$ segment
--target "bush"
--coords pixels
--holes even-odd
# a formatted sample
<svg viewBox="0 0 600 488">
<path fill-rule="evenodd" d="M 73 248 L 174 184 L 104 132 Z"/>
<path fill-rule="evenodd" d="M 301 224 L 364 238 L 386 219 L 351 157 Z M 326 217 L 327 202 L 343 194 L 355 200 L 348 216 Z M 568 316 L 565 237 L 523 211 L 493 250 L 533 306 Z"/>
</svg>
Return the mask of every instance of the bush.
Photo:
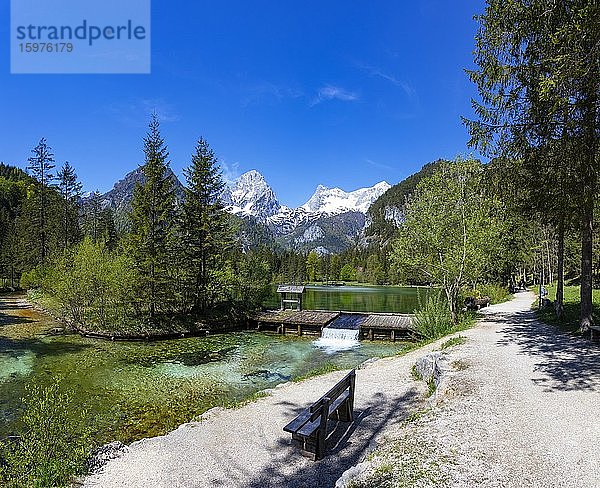
<svg viewBox="0 0 600 488">
<path fill-rule="evenodd" d="M 419 297 L 419 308 L 415 310 L 414 327 L 415 332 L 424 339 L 435 339 L 449 333 L 453 326 L 452 319 L 446 300 L 445 301 L 440 293 L 432 292 L 426 299 L 424 304 Z"/>
<path fill-rule="evenodd" d="M 47 270 L 43 266 L 39 266 L 33 269 L 22 273 L 20 280 L 20 287 L 26 290 L 38 288 L 42 286 L 45 276 Z"/>
<path fill-rule="evenodd" d="M 45 487 L 68 486 L 72 477 L 84 470 L 85 462 L 91 447 L 89 426 L 85 429 L 86 411 L 76 412 L 73 408 L 72 395 L 70 391 L 61 391 L 60 382 L 56 381 L 46 388 L 38 385 L 29 386 L 23 401 L 25 409 L 20 421 L 22 426 L 20 435 L 0 445 L 2 461 L 0 476 L 3 486 L 14 487 Z"/>
<path fill-rule="evenodd" d="M 490 298 L 492 304 L 502 303 L 510 299 L 512 296 L 507 288 L 504 287 L 497 284 L 489 283 L 491 284 L 485 284 L 478 287 L 477 291 L 481 297 L 486 296 Z"/>
</svg>

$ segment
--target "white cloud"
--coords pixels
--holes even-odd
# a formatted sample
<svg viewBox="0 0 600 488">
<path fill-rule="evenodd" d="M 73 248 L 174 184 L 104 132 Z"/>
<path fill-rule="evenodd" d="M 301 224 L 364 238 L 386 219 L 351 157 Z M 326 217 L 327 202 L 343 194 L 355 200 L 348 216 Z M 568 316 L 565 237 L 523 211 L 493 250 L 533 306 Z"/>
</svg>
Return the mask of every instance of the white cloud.
<svg viewBox="0 0 600 488">
<path fill-rule="evenodd" d="M 239 177 L 241 173 L 239 169 L 239 163 L 229 163 L 221 158 L 219 162 L 222 174 L 223 180 L 227 185 L 232 183 Z"/>
<path fill-rule="evenodd" d="M 106 107 L 108 111 L 114 115 L 120 122 L 134 127 L 138 127 L 147 125 L 151 114 L 156 113 L 160 122 L 166 123 L 175 122 L 180 120 L 180 116 L 176 111 L 173 105 L 162 99 L 139 99 L 128 102 L 115 103 Z"/>
<path fill-rule="evenodd" d="M 340 87 L 330 85 L 326 85 L 318 90 L 317 97 L 313 101 L 312 105 L 315 105 L 323 101 L 330 100 L 334 99 L 342 101 L 355 101 L 359 99 L 359 95 L 357 93 L 346 90 Z"/>
</svg>

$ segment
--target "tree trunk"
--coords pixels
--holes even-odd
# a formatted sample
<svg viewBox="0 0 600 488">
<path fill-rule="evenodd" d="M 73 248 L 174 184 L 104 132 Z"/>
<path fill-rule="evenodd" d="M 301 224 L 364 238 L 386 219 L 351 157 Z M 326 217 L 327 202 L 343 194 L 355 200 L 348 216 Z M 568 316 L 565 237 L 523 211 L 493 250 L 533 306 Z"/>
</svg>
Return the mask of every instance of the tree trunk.
<svg viewBox="0 0 600 488">
<path fill-rule="evenodd" d="M 559 223 L 557 239 L 558 240 L 557 251 L 557 285 L 555 305 L 555 309 L 556 315 L 559 320 L 562 318 L 564 310 L 564 236 L 565 232 L 563 223 Z"/>
<path fill-rule="evenodd" d="M 581 251 L 581 267 L 580 290 L 580 302 L 581 306 L 580 325 L 581 331 L 585 333 L 593 323 L 592 312 L 592 255 L 593 233 L 593 200 L 588 193 L 584 206 L 583 213 Z"/>
</svg>

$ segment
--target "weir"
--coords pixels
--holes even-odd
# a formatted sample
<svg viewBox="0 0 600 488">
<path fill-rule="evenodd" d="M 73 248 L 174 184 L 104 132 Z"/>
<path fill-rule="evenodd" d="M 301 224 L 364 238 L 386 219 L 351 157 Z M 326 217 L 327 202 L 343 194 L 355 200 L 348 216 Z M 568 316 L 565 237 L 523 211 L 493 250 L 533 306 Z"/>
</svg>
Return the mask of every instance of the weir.
<svg viewBox="0 0 600 488">
<path fill-rule="evenodd" d="M 340 313 L 329 325 L 322 329 L 321 338 L 314 342 L 315 345 L 324 349 L 328 352 L 333 352 L 351 349 L 359 345 L 360 325 L 366 320 L 364 315 Z"/>
</svg>

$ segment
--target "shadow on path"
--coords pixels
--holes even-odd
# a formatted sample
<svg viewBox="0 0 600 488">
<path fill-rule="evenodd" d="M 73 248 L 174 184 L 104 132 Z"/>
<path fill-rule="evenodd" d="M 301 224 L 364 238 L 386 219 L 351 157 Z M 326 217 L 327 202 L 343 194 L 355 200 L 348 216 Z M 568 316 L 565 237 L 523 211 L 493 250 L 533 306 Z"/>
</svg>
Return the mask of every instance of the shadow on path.
<svg viewBox="0 0 600 488">
<path fill-rule="evenodd" d="M 299 450 L 291 445 L 291 440 L 284 436 L 270 452 L 273 460 L 269 467 L 254 475 L 244 486 L 255 488 L 271 488 L 332 487 L 344 471 L 360 462 L 371 444 L 383 429 L 404 419 L 422 403 L 423 395 L 413 388 L 405 393 L 391 398 L 381 393 L 376 394 L 367 405 L 363 405 L 361 410 L 355 410 L 355 421 L 351 424 L 338 422 L 328 438 L 326 457 L 319 461 L 296 462 L 301 454 Z M 287 404 L 279 404 L 289 408 L 289 419 L 295 416 L 304 408 Z"/>
<path fill-rule="evenodd" d="M 588 389 L 600 389 L 600 347 L 580 337 L 564 332 L 557 328 L 538 321 L 533 310 L 487 316 L 483 321 L 500 325 L 497 332 L 503 336 L 498 342 L 501 345 L 516 344 L 520 346 L 522 353 L 535 357 L 536 361 L 536 370 L 544 376 L 532 380 L 547 391 L 560 390 L 564 391 Z"/>
</svg>

